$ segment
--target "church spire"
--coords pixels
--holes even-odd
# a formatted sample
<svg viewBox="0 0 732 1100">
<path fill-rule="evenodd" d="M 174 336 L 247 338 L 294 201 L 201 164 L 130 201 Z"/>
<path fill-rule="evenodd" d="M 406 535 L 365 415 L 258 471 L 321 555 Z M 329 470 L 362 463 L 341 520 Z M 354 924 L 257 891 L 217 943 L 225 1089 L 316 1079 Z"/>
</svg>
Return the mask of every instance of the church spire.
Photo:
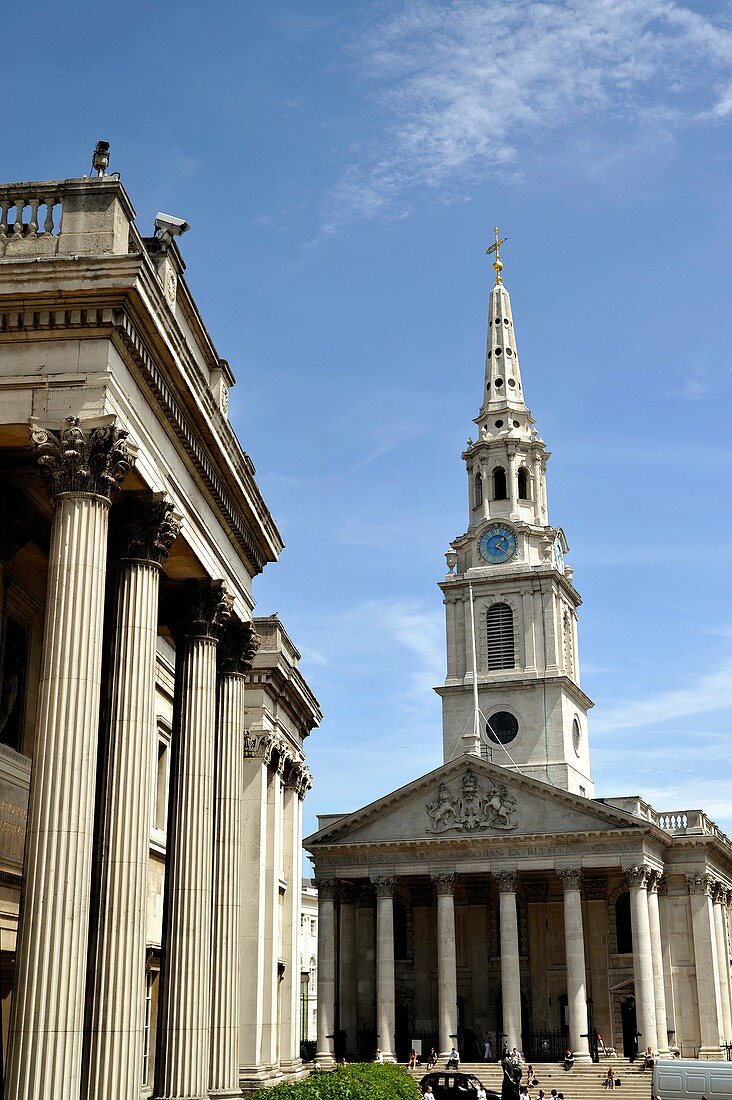
<svg viewBox="0 0 732 1100">
<path fill-rule="evenodd" d="M 500 248 L 508 238 L 501 238 L 498 227 L 494 229 L 495 243 L 487 249 L 487 255 L 494 255 L 495 284 L 490 294 L 483 402 L 479 416 L 476 420 L 483 437 L 503 434 L 526 433 L 533 421 L 524 400 L 518 353 L 509 294 L 502 281 L 503 264 L 500 257 Z"/>
</svg>

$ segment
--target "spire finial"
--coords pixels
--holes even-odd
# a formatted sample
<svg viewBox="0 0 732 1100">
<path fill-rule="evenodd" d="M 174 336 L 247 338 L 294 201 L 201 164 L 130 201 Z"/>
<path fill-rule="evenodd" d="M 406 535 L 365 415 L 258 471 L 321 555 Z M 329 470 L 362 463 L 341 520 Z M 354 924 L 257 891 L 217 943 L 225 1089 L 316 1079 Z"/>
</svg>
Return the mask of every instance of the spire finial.
<svg viewBox="0 0 732 1100">
<path fill-rule="evenodd" d="M 492 265 L 496 274 L 496 285 L 502 284 L 501 274 L 503 267 L 500 257 L 500 246 L 506 242 L 507 238 L 500 239 L 499 227 L 495 226 L 494 229 L 495 242 L 486 251 L 487 255 L 495 254 L 495 259 Z"/>
</svg>

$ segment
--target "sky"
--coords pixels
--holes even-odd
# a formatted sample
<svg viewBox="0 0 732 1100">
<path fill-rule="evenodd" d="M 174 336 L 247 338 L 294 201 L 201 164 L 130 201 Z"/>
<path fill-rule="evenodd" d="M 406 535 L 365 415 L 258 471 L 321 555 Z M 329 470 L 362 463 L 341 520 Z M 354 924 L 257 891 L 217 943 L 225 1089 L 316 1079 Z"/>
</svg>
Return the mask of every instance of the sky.
<svg viewBox="0 0 732 1100">
<path fill-rule="evenodd" d="M 87 174 L 94 142 L 104 137 L 146 234 L 158 209 L 186 218 L 193 228 L 181 241 L 191 287 L 218 349 L 237 374 L 229 413 L 287 545 L 280 560 L 254 582 L 258 614 L 278 612 L 302 654 L 301 669 L 320 701 L 325 720 L 306 742 L 315 785 L 305 804 L 305 832 L 315 829 L 315 814 L 353 810 L 430 770 L 441 762 L 440 684 L 445 674 L 443 606 L 436 582 L 445 575 L 444 551 L 467 528 L 466 477 L 460 455 L 481 402 L 493 225 L 506 235 L 504 281 L 511 294 L 525 396 L 552 455 L 548 477 L 550 522 L 565 529 L 582 605 L 579 642 L 584 689 L 596 703 L 590 717 L 591 759 L 598 796 L 640 793 L 660 810 L 702 808 L 732 835 L 732 545 L 731 334 L 732 4 L 675 0 L 299 0 L 115 3 L 105 0 L 59 5 L 27 0 L 0 72 L 5 127 L 0 160 L 2 180 L 54 179 Z"/>
</svg>

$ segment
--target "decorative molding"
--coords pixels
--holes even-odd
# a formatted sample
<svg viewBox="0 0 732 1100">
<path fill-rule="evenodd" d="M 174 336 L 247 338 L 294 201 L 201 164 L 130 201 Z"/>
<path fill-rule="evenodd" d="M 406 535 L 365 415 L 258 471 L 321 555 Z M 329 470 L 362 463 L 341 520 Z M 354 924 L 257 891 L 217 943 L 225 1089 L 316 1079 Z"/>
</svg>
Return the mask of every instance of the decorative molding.
<svg viewBox="0 0 732 1100">
<path fill-rule="evenodd" d="M 652 870 L 653 869 L 643 863 L 622 868 L 625 875 L 630 889 L 646 889 Z"/>
<path fill-rule="evenodd" d="M 208 639 L 217 641 L 221 630 L 231 616 L 233 605 L 233 595 L 228 591 L 224 582 L 220 580 L 201 581 L 187 580 L 182 583 L 166 585 L 165 596 L 165 607 L 167 623 L 174 633 L 187 640 L 198 639 Z"/>
<path fill-rule="evenodd" d="M 387 876 L 372 876 L 371 880 L 375 887 L 377 898 L 393 898 L 396 882 L 396 876 L 385 875 Z"/>
<path fill-rule="evenodd" d="M 582 867 L 572 867 L 570 868 L 559 868 L 556 872 L 562 883 L 563 889 L 566 892 L 572 890 L 580 890 L 582 883 Z"/>
<path fill-rule="evenodd" d="M 245 730 L 243 736 L 243 755 L 247 758 L 261 758 L 267 765 L 269 763 L 274 745 L 274 739 L 271 734 L 254 734 L 249 731 Z"/>
<path fill-rule="evenodd" d="M 716 881 L 708 874 L 695 873 L 686 875 L 686 879 L 689 895 L 704 895 L 711 896 Z"/>
<path fill-rule="evenodd" d="M 128 432 L 119 429 L 113 424 L 85 429 L 80 428 L 80 417 L 70 416 L 65 419 L 65 427 L 58 429 L 42 428 L 36 417 L 29 418 L 29 441 L 35 452 L 40 475 L 51 498 L 66 493 L 78 494 L 87 493 L 111 500 L 135 462 L 137 450 L 128 440 Z"/>
<path fill-rule="evenodd" d="M 110 513 L 110 528 L 109 532 L 110 556 L 116 561 L 137 561 L 160 566 L 166 561 L 173 543 L 180 530 L 182 517 L 175 512 L 173 503 L 162 494 L 139 495 L 132 493 L 124 493 Z"/>
<path fill-rule="evenodd" d="M 666 881 L 663 872 L 656 869 L 652 869 L 649 876 L 648 889 L 648 893 L 660 893 L 665 892 Z"/>
<path fill-rule="evenodd" d="M 500 894 L 509 893 L 516 893 L 518 885 L 518 870 L 500 870 L 492 873 L 497 881 Z"/>
<path fill-rule="evenodd" d="M 244 674 L 250 670 L 261 643 L 261 638 L 250 621 L 242 622 L 232 618 L 226 623 L 221 632 L 218 651 L 219 673 L 223 675 Z"/>
<path fill-rule="evenodd" d="M 439 873 L 432 876 L 432 880 L 437 896 L 454 896 L 456 877 L 454 873 Z"/>
<path fill-rule="evenodd" d="M 503 783 L 494 782 L 492 787 L 483 786 L 470 768 L 463 775 L 461 793 L 454 796 L 445 782 L 439 785 L 436 798 L 424 805 L 432 824 L 427 826 L 427 831 L 437 835 L 453 830 L 470 833 L 481 829 L 514 830 L 519 823 L 515 818 L 516 802 Z"/>
<path fill-rule="evenodd" d="M 300 769 L 299 780 L 295 789 L 300 799 L 304 800 L 308 792 L 312 789 L 313 783 L 313 777 L 311 771 L 306 765 L 302 765 Z"/>
</svg>

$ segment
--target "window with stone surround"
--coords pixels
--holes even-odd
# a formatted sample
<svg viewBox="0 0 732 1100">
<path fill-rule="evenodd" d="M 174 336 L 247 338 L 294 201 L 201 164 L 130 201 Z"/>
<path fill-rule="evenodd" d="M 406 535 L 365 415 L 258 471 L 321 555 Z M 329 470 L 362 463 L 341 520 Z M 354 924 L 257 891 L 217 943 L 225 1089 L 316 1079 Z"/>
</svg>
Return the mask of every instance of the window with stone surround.
<svg viewBox="0 0 732 1100">
<path fill-rule="evenodd" d="M 481 473 L 476 473 L 474 480 L 474 508 L 479 508 L 483 501 L 483 482 Z"/>
<path fill-rule="evenodd" d="M 507 499 L 507 482 L 505 469 L 501 467 L 496 467 L 493 471 L 493 496 L 494 500 L 503 500 Z"/>
<path fill-rule="evenodd" d="M 531 500 L 530 487 L 530 482 L 528 472 L 526 468 L 522 466 L 518 469 L 517 480 L 518 498 L 521 500 Z"/>
</svg>

